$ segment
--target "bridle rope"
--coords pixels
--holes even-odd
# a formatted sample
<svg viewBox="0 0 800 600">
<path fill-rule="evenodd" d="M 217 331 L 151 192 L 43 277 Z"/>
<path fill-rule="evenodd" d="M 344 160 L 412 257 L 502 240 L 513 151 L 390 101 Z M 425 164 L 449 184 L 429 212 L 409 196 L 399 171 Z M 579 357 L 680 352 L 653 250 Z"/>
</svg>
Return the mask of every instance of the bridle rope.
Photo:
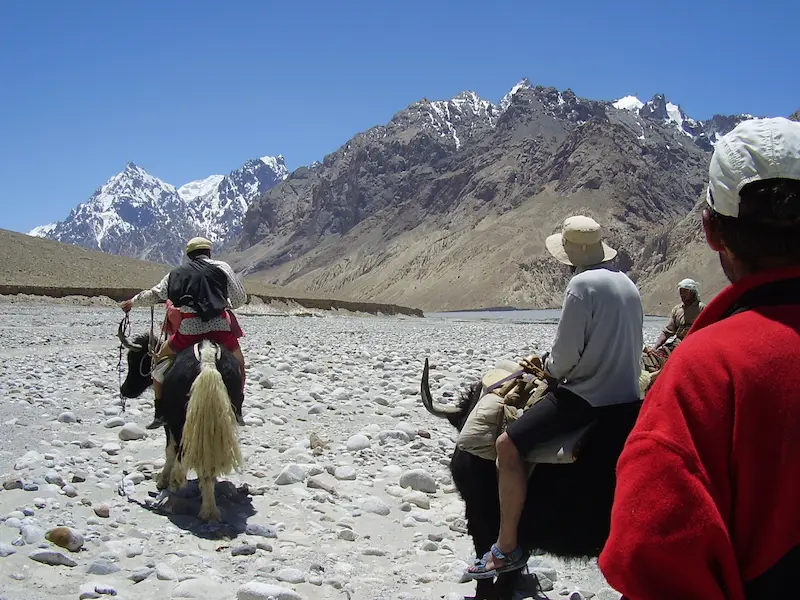
<svg viewBox="0 0 800 600">
<path fill-rule="evenodd" d="M 165 327 L 169 317 L 166 313 L 162 326 L 160 335 L 156 338 L 155 333 L 155 319 L 154 314 L 155 310 L 154 306 L 151 306 L 150 327 L 150 334 L 148 338 L 148 342 L 147 351 L 145 355 L 151 358 L 149 371 L 145 373 L 143 368 L 144 360 L 144 355 L 139 365 L 139 372 L 142 377 L 151 377 L 155 366 L 155 358 L 160 352 L 166 340 Z M 121 391 L 123 380 L 123 361 L 124 345 L 120 339 L 117 372 L 118 370 L 119 393 L 121 404 L 123 414 L 126 409 L 126 400 Z M 131 332 L 130 317 L 129 312 L 126 312 L 121 322 L 120 326 L 124 338 L 129 338 Z"/>
</svg>

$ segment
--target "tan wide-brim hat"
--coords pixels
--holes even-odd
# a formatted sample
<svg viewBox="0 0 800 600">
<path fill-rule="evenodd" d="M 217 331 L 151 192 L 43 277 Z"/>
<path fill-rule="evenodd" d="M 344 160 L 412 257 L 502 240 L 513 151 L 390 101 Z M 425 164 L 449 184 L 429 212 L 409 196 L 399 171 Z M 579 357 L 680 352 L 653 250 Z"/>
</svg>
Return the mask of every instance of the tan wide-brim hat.
<svg viewBox="0 0 800 600">
<path fill-rule="evenodd" d="M 546 247 L 550 254 L 560 262 L 569 265 L 579 267 L 596 265 L 610 260 L 617 256 L 617 251 L 606 244 L 602 240 L 602 231 L 600 226 L 594 219 L 580 215 L 568 217 L 564 222 L 562 232 L 550 236 L 545 240 Z"/>
</svg>

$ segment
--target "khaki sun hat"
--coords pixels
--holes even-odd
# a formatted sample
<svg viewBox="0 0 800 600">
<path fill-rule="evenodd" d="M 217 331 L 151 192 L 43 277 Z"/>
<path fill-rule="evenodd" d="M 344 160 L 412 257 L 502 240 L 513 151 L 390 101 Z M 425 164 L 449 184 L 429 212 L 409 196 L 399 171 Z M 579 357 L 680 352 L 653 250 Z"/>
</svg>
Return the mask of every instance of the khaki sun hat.
<svg viewBox="0 0 800 600">
<path fill-rule="evenodd" d="M 195 237 L 188 242 L 186 246 L 186 254 L 199 250 L 212 250 L 212 243 L 208 239 L 201 237 Z"/>
<path fill-rule="evenodd" d="M 565 264 L 578 267 L 589 266 L 602 263 L 611 260 L 617 255 L 617 251 L 603 242 L 601 226 L 592 218 L 582 215 L 570 216 L 564 221 L 562 232 L 549 236 L 545 242 L 547 249 L 554 258 Z"/>
</svg>

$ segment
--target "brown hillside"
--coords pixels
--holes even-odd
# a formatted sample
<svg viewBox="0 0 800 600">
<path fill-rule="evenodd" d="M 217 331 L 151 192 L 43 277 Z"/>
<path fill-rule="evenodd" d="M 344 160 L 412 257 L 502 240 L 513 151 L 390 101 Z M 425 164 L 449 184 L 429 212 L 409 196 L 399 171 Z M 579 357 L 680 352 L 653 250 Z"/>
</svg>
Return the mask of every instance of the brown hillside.
<svg viewBox="0 0 800 600">
<path fill-rule="evenodd" d="M 118 299 L 154 285 L 168 272 L 169 266 L 86 249 L 72 245 L 0 229 L 0 294 L 14 294 L 19 293 L 60 296 L 67 295 L 106 295 Z M 248 292 L 266 299 L 272 298 L 293 300 L 304 306 L 324 309 L 334 307 L 361 311 L 414 314 L 414 309 L 353 301 L 341 295 L 329 296 L 264 283 L 245 278 L 245 286 Z"/>
</svg>

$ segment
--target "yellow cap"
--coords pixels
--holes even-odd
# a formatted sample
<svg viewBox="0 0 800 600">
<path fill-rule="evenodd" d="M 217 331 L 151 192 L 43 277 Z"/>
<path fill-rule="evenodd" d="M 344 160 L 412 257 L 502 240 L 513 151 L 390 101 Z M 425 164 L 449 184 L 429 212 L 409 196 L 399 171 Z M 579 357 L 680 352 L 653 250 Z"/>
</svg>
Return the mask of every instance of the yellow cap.
<svg viewBox="0 0 800 600">
<path fill-rule="evenodd" d="M 186 249 L 186 253 L 189 254 L 197 250 L 211 250 L 212 246 L 211 242 L 207 239 L 202 237 L 195 237 L 190 240 L 187 244 Z"/>
</svg>

